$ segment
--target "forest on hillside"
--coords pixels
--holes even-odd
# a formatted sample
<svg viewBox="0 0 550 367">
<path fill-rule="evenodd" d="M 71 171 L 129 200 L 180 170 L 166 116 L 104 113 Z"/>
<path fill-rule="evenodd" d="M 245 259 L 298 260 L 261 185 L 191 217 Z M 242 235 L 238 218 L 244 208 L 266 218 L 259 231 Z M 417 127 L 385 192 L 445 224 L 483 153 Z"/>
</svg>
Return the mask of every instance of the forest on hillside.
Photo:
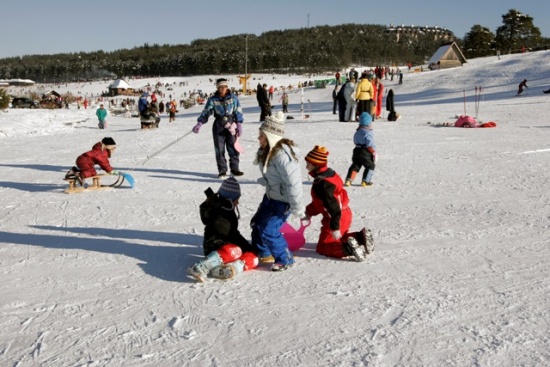
<svg viewBox="0 0 550 367">
<path fill-rule="evenodd" d="M 0 59 L 0 79 L 22 78 L 38 82 L 55 82 L 131 76 L 180 76 L 214 74 L 238 74 L 251 73 L 310 73 L 340 69 L 353 65 L 372 65 L 401 66 L 409 63 L 422 65 L 444 42 L 457 41 L 464 49 L 466 57 L 494 54 L 495 49 L 501 49 L 505 52 L 519 52 L 520 45 L 529 49 L 543 48 L 549 39 L 542 38 L 531 17 L 512 9 L 503 16 L 503 26 L 494 34 L 480 25 L 475 25 L 462 41 L 449 30 L 420 27 L 402 29 L 370 24 L 348 24 L 336 26 L 321 26 L 298 29 L 270 31 L 257 36 L 253 34 L 241 34 L 212 39 L 198 39 L 183 45 L 173 45 L 145 44 L 139 47 L 108 52 L 103 51 L 55 54 L 51 55 L 33 55 Z"/>
</svg>

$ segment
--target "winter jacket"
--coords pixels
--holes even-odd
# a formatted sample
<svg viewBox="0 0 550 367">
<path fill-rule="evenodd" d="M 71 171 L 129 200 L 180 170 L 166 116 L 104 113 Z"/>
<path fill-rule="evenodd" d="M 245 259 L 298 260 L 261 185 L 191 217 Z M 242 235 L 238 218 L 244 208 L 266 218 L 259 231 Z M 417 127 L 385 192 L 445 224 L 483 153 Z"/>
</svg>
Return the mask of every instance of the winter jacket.
<svg viewBox="0 0 550 367">
<path fill-rule="evenodd" d="M 342 215 L 342 208 L 347 207 L 349 203 L 349 199 L 346 191 L 343 187 L 343 182 L 340 176 L 334 170 L 324 167 L 315 176 L 311 190 L 312 202 L 306 206 L 306 214 L 310 216 L 315 216 L 319 214 L 323 215 L 322 223 L 323 227 L 328 226 L 331 231 L 340 229 L 340 222 Z"/>
<path fill-rule="evenodd" d="M 139 100 L 138 105 L 138 109 L 140 113 L 142 113 L 147 110 L 148 106 L 148 102 L 146 97 L 141 97 Z"/>
<path fill-rule="evenodd" d="M 240 247 L 245 252 L 254 251 L 254 249 L 247 240 L 243 237 L 238 229 L 238 218 L 235 209 L 230 201 L 221 197 L 217 194 L 212 194 L 199 206 L 201 220 L 205 227 L 204 231 L 203 248 L 205 256 L 212 252 L 217 250 L 226 244 L 231 243 Z"/>
<path fill-rule="evenodd" d="M 76 166 L 80 169 L 82 178 L 86 178 L 98 175 L 94 167 L 97 163 L 100 167 L 109 174 L 113 169 L 109 162 L 109 152 L 101 142 L 97 142 L 91 150 L 79 156 L 76 161 Z"/>
<path fill-rule="evenodd" d="M 358 128 L 354 134 L 353 141 L 356 146 L 366 148 L 371 148 L 377 150 L 374 141 L 374 134 L 372 129 L 369 125 L 369 127 L 362 127 Z"/>
<path fill-rule="evenodd" d="M 267 90 L 261 86 L 259 86 L 257 92 L 257 97 L 258 103 L 260 107 L 270 105 L 270 101 L 269 99 Z"/>
<path fill-rule="evenodd" d="M 351 82 L 347 82 L 344 86 L 344 96 L 347 102 L 350 103 L 355 102 L 354 99 L 355 95 L 355 83 Z"/>
<path fill-rule="evenodd" d="M 293 149 L 296 155 L 298 151 L 296 147 L 291 147 L 286 144 L 281 144 L 277 152 L 269 158 L 265 172 L 263 164 L 259 164 L 259 168 L 262 175 L 257 181 L 266 188 L 266 194 L 269 199 L 285 202 L 290 205 L 291 212 L 297 214 L 303 212 L 302 195 L 302 184 L 300 164 L 293 157 L 291 151 Z"/>
<path fill-rule="evenodd" d="M 97 116 L 99 121 L 105 121 L 107 114 L 108 114 L 106 109 L 102 108 L 98 108 L 96 112 L 96 116 Z"/>
<path fill-rule="evenodd" d="M 214 95 L 207 100 L 205 107 L 201 114 L 198 118 L 197 121 L 203 124 L 207 123 L 209 116 L 214 115 L 215 120 L 213 124 L 213 131 L 218 133 L 223 131 L 225 129 L 228 122 L 234 122 L 241 123 L 244 121 L 241 107 L 239 99 L 233 94 L 228 91 L 223 98 L 217 90 Z"/>
<path fill-rule="evenodd" d="M 363 77 L 357 85 L 356 94 L 355 98 L 357 99 L 355 100 L 370 100 L 373 98 L 374 92 L 373 87 L 370 81 Z"/>
</svg>

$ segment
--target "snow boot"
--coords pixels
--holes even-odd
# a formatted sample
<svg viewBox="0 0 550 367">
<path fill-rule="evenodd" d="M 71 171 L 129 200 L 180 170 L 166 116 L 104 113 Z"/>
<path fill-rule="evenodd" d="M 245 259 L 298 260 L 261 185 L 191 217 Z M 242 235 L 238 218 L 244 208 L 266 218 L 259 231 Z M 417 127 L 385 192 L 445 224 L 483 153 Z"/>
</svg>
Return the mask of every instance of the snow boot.
<svg viewBox="0 0 550 367">
<path fill-rule="evenodd" d="M 364 247 L 360 245 L 356 239 L 352 237 L 349 237 L 346 243 L 344 243 L 344 247 L 347 252 L 348 252 L 350 256 L 354 256 L 355 258 L 358 262 L 362 262 L 366 260 L 366 251 Z"/>
<path fill-rule="evenodd" d="M 194 278 L 200 282 L 206 282 L 209 272 L 214 268 L 223 265 L 223 261 L 217 251 L 209 253 L 207 257 L 202 260 L 188 269 L 188 273 Z"/>
<path fill-rule="evenodd" d="M 295 264 L 288 264 L 284 265 L 279 263 L 274 263 L 271 268 L 271 271 L 276 272 L 281 272 L 286 270 L 293 266 Z"/>
<path fill-rule="evenodd" d="M 217 279 L 224 280 L 229 280 L 233 278 L 238 274 L 244 272 L 245 263 L 240 260 L 236 260 L 236 261 L 226 264 L 221 265 L 214 268 L 210 271 L 210 276 Z"/>
<path fill-rule="evenodd" d="M 259 263 L 266 264 L 270 263 L 274 263 L 275 261 L 274 257 L 271 255 L 263 257 L 261 257 L 259 259 Z"/>
<path fill-rule="evenodd" d="M 374 243 L 373 236 L 371 230 L 367 228 L 363 228 L 360 233 L 360 237 L 359 242 L 365 248 L 366 254 L 370 254 L 373 252 L 374 248 Z"/>
</svg>

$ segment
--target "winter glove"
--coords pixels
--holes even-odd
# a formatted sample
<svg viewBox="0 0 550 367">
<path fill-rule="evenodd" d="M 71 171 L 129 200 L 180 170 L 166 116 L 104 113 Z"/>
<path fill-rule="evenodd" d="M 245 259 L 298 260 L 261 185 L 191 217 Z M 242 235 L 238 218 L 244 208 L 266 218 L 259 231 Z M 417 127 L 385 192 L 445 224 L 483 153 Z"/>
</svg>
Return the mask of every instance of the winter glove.
<svg viewBox="0 0 550 367">
<path fill-rule="evenodd" d="M 242 135 L 242 123 L 237 123 L 236 126 L 237 124 L 236 136 L 239 137 Z"/>
<path fill-rule="evenodd" d="M 197 134 L 198 134 L 202 125 L 202 124 L 203 123 L 199 122 L 193 127 L 192 131 Z"/>
<path fill-rule="evenodd" d="M 311 216 L 306 213 L 300 220 L 302 225 L 307 226 L 309 226 L 311 223 Z"/>
<path fill-rule="evenodd" d="M 117 175 L 120 173 L 118 171 L 114 170 L 113 170 L 108 174 L 113 175 Z"/>
<path fill-rule="evenodd" d="M 341 236 L 340 230 L 335 230 L 331 231 L 333 238 L 337 240 L 341 239 L 342 235 Z"/>
</svg>

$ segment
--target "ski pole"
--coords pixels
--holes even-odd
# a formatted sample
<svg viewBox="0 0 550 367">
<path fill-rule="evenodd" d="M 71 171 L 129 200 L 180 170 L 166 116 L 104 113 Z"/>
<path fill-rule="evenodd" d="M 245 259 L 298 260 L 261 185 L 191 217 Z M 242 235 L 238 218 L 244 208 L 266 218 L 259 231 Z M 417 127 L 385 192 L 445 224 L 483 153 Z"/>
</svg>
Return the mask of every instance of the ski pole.
<svg viewBox="0 0 550 367">
<path fill-rule="evenodd" d="M 464 115 L 466 115 L 466 98 L 465 89 L 463 90 L 464 98 Z"/>
</svg>

